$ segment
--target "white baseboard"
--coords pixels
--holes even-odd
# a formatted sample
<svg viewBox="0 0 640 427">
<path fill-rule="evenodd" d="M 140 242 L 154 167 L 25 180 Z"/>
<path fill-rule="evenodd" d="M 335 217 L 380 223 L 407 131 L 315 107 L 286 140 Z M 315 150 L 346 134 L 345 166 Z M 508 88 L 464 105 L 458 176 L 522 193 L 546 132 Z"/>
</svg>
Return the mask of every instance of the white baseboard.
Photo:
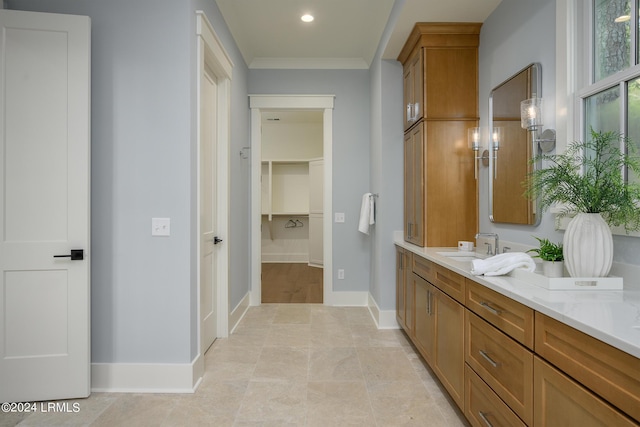
<svg viewBox="0 0 640 427">
<path fill-rule="evenodd" d="M 379 330 L 380 329 L 399 329 L 400 325 L 397 323 L 395 310 L 380 310 L 378 304 L 370 293 L 368 295 L 368 307 L 371 314 Z"/>
<path fill-rule="evenodd" d="M 251 293 L 247 292 L 240 302 L 232 311 L 229 316 L 229 335 L 233 332 L 238 325 L 250 306 Z"/>
<path fill-rule="evenodd" d="M 140 363 L 136 364 L 116 363 L 91 363 L 91 392 L 115 392 L 138 393 L 194 393 L 198 386 L 204 373 L 204 359 L 199 355 L 192 363 L 184 364 L 148 364 Z"/>
<path fill-rule="evenodd" d="M 368 292 L 357 292 L 353 291 L 343 292 L 337 292 L 333 291 L 335 292 L 331 292 L 331 300 L 324 303 L 327 305 L 334 306 L 367 306 L 368 296 Z"/>
</svg>

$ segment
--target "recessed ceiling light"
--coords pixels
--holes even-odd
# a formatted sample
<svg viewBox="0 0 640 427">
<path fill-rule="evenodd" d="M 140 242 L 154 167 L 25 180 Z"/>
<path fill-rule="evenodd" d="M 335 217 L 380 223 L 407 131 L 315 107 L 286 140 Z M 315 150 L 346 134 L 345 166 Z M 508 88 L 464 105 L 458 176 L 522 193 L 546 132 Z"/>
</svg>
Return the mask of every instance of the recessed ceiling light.
<svg viewBox="0 0 640 427">
<path fill-rule="evenodd" d="M 615 18 L 614 22 L 619 23 L 626 22 L 630 20 L 630 16 L 628 15 L 623 15 L 616 18 Z"/>
<path fill-rule="evenodd" d="M 313 16 L 309 14 L 304 14 L 306 15 L 301 16 L 301 20 L 304 22 L 311 22 L 315 19 L 314 18 Z"/>
</svg>

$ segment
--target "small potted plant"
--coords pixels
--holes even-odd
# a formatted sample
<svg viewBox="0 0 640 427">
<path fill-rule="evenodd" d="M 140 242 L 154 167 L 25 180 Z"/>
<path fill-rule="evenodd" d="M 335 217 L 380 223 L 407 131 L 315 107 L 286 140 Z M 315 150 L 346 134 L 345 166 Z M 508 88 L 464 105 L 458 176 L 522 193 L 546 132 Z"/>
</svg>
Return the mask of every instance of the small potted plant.
<svg viewBox="0 0 640 427">
<path fill-rule="evenodd" d="M 556 244 L 545 238 L 540 238 L 533 236 L 539 243 L 539 247 L 531 249 L 527 252 L 532 252 L 538 254 L 533 257 L 536 258 L 540 258 L 543 262 L 543 274 L 548 277 L 563 277 L 563 262 L 564 258 L 563 253 L 563 245 L 560 243 Z"/>
</svg>

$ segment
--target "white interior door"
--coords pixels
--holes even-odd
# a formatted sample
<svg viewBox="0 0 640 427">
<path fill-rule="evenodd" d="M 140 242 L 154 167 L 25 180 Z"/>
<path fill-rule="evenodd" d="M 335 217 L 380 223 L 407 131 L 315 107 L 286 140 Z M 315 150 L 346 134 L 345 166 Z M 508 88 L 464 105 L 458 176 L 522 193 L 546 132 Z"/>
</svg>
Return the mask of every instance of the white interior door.
<svg viewBox="0 0 640 427">
<path fill-rule="evenodd" d="M 200 305 L 202 354 L 210 347 L 217 335 L 217 273 L 214 268 L 217 264 L 215 245 L 220 242 L 216 238 L 217 226 L 216 165 L 217 142 L 216 138 L 217 96 L 217 85 L 215 76 L 205 66 L 201 79 L 201 117 L 200 162 L 200 257 Z"/>
<path fill-rule="evenodd" d="M 90 321 L 89 262 L 87 258 L 89 246 L 90 84 L 90 22 L 88 17 L 0 10 L 1 39 L 0 46 L 0 257 L 0 402 L 46 400 L 89 396 L 90 391 Z M 73 250 L 83 250 L 83 260 L 79 256 L 54 258 L 58 255 L 68 255 Z"/>
</svg>

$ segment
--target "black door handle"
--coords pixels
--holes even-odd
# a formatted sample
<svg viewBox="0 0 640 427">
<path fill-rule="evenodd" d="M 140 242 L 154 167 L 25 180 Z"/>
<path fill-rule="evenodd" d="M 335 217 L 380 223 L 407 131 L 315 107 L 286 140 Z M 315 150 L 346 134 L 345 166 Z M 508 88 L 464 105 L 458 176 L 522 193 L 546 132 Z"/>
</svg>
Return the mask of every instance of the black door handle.
<svg viewBox="0 0 640 427">
<path fill-rule="evenodd" d="M 69 258 L 72 260 L 83 260 L 84 258 L 84 250 L 82 249 L 72 249 L 70 254 L 64 255 L 54 255 L 54 258 Z"/>
<path fill-rule="evenodd" d="M 215 235 L 213 242 L 215 243 L 213 244 L 217 244 L 223 242 L 223 240 L 216 236 Z"/>
</svg>

